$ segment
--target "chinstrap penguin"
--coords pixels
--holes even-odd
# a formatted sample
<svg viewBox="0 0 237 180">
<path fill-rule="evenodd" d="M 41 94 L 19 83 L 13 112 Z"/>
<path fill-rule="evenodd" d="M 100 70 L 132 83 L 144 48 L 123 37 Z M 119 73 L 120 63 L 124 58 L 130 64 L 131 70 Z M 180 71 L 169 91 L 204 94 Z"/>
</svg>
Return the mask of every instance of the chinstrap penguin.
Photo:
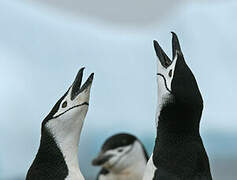
<svg viewBox="0 0 237 180">
<path fill-rule="evenodd" d="M 153 153 L 148 162 L 143 180 L 210 180 L 212 179 L 210 171 L 209 161 L 199 131 L 199 126 L 203 108 L 203 100 L 194 76 L 190 69 L 186 63 L 176 34 L 172 32 L 172 47 L 173 57 L 172 62 L 161 48 L 157 41 L 154 41 L 154 46 L 158 59 L 158 71 L 157 75 L 158 87 L 158 102 L 156 118 L 157 134 Z"/>
<path fill-rule="evenodd" d="M 78 148 L 81 131 L 83 124 L 85 118 L 88 110 L 90 94 L 90 90 L 92 83 L 94 74 L 93 72 L 81 87 L 83 72 L 84 68 L 81 68 L 78 73 L 73 83 L 66 93 L 61 97 L 44 120 L 43 120 L 41 128 L 41 136 L 40 145 L 36 156 L 30 168 L 27 173 L 26 180 L 84 180 L 84 178 L 80 171 L 79 167 L 78 158 Z"/>
<path fill-rule="evenodd" d="M 130 134 L 124 133 L 119 133 L 121 134 L 116 134 L 108 138 L 104 143 L 99 154 L 91 163 L 95 166 L 103 166 L 97 177 L 97 180 L 142 180 L 148 159 L 148 156 L 143 144 L 142 145 L 141 141 L 134 136 Z"/>
</svg>

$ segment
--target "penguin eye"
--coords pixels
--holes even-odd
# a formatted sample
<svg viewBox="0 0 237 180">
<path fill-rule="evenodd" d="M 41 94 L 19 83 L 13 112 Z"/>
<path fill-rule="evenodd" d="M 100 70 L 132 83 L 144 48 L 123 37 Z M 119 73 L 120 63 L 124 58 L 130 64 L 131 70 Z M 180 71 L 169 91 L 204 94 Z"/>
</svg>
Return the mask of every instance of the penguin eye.
<svg viewBox="0 0 237 180">
<path fill-rule="evenodd" d="M 64 101 L 62 105 L 62 108 L 65 108 L 67 105 L 67 101 Z"/>
<path fill-rule="evenodd" d="M 116 150 L 119 152 L 123 152 L 123 149 L 119 148 L 121 149 Z"/>
<path fill-rule="evenodd" d="M 172 69 L 170 70 L 168 75 L 170 76 L 168 77 L 172 77 Z"/>
</svg>

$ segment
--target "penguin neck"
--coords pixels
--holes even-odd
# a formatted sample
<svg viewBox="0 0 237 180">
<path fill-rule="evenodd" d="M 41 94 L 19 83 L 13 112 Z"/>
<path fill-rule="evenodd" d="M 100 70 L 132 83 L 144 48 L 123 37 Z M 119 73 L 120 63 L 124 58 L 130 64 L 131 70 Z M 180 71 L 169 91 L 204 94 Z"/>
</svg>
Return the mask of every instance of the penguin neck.
<svg viewBox="0 0 237 180">
<path fill-rule="evenodd" d="M 51 120 L 47 123 L 45 128 L 52 134 L 54 140 L 57 146 L 60 150 L 62 154 L 68 170 L 68 177 L 73 178 L 77 178 L 84 179 L 80 171 L 78 157 L 78 149 L 81 131 L 83 124 L 83 120 L 85 119 L 79 119 L 75 121 L 73 122 L 75 123 L 70 123 L 68 122 L 61 124 L 58 122 L 53 122 L 53 120 Z"/>
<path fill-rule="evenodd" d="M 157 108 L 161 111 L 157 113 L 158 115 L 157 120 L 158 118 L 157 130 L 157 134 L 161 135 L 160 136 L 168 134 L 183 135 L 185 134 L 186 136 L 191 135 L 199 135 L 199 127 L 202 111 L 202 105 L 198 104 L 191 104 L 179 102 L 179 101 L 175 99 L 163 105 L 159 108 Z"/>
<path fill-rule="evenodd" d="M 72 132 L 70 136 L 66 137 L 63 141 L 61 138 L 57 137 L 57 138 L 55 137 L 56 142 L 60 149 L 63 155 L 67 166 L 69 171 L 69 176 L 72 172 L 72 174 L 81 174 L 79 167 L 78 154 L 78 148 L 79 144 L 80 134 L 76 132 Z"/>
<path fill-rule="evenodd" d="M 144 172 L 144 171 L 146 167 L 146 163 L 145 159 L 144 161 L 145 162 L 137 160 L 139 161 L 138 162 L 133 164 L 126 168 L 118 172 L 111 171 L 111 175 L 113 176 L 113 179 L 123 179 L 138 180 L 142 180 L 142 179 Z"/>
<path fill-rule="evenodd" d="M 132 174 L 142 177 L 146 166 L 146 161 L 147 160 L 144 159 L 140 160 L 136 163 L 135 163 L 126 169 L 122 171 L 122 173 L 131 172 L 131 174 Z"/>
<path fill-rule="evenodd" d="M 146 163 L 139 161 L 141 162 L 138 162 L 121 171 L 121 172 L 117 174 L 115 172 L 115 175 L 121 177 L 121 179 L 126 179 L 137 180 L 141 180 L 143 176 L 145 168 L 146 168 Z"/>
<path fill-rule="evenodd" d="M 172 101 L 169 101 L 162 105 L 160 112 L 158 112 L 158 116 L 157 133 L 155 142 L 155 146 L 153 152 L 153 161 L 156 166 L 161 157 L 168 152 L 175 152 L 177 147 L 193 141 L 199 141 L 201 140 L 199 132 L 199 124 L 202 111 L 188 104 L 177 103 L 174 98 Z"/>
</svg>

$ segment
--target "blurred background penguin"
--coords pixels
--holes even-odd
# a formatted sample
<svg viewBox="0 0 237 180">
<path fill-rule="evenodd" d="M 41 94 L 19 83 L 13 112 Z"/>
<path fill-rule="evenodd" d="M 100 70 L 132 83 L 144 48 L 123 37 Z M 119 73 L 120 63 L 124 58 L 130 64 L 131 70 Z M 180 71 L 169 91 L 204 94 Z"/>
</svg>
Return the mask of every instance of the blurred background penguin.
<svg viewBox="0 0 237 180">
<path fill-rule="evenodd" d="M 145 169 L 148 159 L 148 155 L 142 142 L 134 136 L 130 134 L 124 133 L 120 133 L 112 136 L 107 139 L 104 143 L 99 154 L 91 163 L 95 166 L 101 166 L 102 168 L 99 173 L 97 177 L 98 180 L 142 180 Z"/>
</svg>

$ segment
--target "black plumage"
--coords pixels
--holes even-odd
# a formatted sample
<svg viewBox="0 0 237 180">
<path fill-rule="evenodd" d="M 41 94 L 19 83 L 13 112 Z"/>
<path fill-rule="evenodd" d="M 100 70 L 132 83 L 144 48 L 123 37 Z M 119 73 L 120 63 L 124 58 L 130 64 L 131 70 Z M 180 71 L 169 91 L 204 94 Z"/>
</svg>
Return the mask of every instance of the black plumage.
<svg viewBox="0 0 237 180">
<path fill-rule="evenodd" d="M 209 161 L 199 132 L 199 128 L 203 107 L 203 100 L 194 76 L 192 72 L 186 63 L 180 47 L 178 39 L 175 33 L 173 33 L 173 57 L 177 56 L 174 74 L 171 84 L 171 93 L 166 101 L 161 108 L 158 119 L 157 134 L 153 155 L 153 162 L 157 169 L 156 169 L 153 180 L 210 180 L 212 179 L 210 171 Z"/>
</svg>

